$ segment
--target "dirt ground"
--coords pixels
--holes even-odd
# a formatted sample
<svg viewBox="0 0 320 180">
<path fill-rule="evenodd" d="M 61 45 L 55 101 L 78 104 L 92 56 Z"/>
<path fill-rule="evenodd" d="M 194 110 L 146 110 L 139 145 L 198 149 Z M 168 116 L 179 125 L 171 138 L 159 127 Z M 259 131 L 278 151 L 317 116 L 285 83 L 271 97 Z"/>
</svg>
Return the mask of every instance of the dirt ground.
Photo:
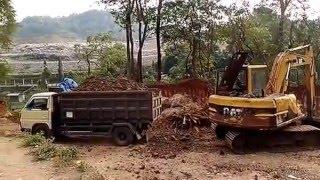
<svg viewBox="0 0 320 180">
<path fill-rule="evenodd" d="M 61 142 L 56 143 L 66 146 L 74 146 L 78 148 L 81 155 L 80 160 L 87 163 L 106 179 L 320 179 L 320 150 L 288 152 L 279 153 L 269 152 L 260 152 L 252 154 L 242 155 L 235 155 L 226 148 L 224 143 L 213 139 L 212 142 L 212 148 L 206 148 L 202 152 L 196 148 L 175 154 L 170 154 L 167 156 L 159 156 L 146 151 L 149 145 L 143 144 L 126 147 L 118 147 L 113 145 L 111 141 L 105 138 L 69 138 Z M 41 162 L 34 162 L 26 149 L 19 147 L 19 129 L 18 124 L 0 124 L 0 179 L 83 179 L 79 173 L 72 169 L 67 169 L 58 171 L 53 167 L 52 163 L 47 161 Z"/>
</svg>

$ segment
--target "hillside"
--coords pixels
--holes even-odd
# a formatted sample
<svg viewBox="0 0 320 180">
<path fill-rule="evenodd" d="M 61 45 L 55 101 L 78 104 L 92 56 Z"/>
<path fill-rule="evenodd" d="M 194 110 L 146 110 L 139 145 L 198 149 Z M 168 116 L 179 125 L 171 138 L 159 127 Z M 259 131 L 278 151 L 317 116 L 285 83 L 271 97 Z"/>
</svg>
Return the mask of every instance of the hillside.
<svg viewBox="0 0 320 180">
<path fill-rule="evenodd" d="M 68 41 L 81 40 L 85 39 L 88 35 L 96 34 L 102 32 L 111 32 L 115 38 L 120 39 L 124 37 L 120 30 L 119 26 L 115 24 L 112 15 L 106 11 L 92 10 L 79 14 L 75 14 L 65 17 L 61 17 L 55 18 L 44 16 L 38 16 L 28 17 L 22 20 L 19 24 L 18 30 L 15 36 L 15 41 L 19 43 L 52 42 L 63 42 Z"/>
</svg>

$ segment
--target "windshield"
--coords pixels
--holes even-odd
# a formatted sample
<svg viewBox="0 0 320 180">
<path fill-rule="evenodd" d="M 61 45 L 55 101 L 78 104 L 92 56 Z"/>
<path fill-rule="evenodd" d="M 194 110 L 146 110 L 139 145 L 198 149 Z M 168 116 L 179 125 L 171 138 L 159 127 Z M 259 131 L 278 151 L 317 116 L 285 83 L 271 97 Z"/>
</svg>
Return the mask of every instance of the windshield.
<svg viewBox="0 0 320 180">
<path fill-rule="evenodd" d="M 252 69 L 252 92 L 255 96 L 259 97 L 263 96 L 262 91 L 265 88 L 266 84 L 266 69 L 264 68 L 258 68 L 256 69 Z"/>
</svg>

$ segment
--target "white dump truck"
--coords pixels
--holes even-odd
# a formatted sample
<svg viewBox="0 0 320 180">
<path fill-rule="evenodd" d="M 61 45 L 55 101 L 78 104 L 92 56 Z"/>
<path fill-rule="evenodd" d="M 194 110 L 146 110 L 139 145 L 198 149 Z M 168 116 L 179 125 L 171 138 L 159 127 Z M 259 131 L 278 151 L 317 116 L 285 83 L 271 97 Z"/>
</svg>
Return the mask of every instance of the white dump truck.
<svg viewBox="0 0 320 180">
<path fill-rule="evenodd" d="M 160 115 L 161 111 L 161 96 L 159 92 L 157 93 L 150 91 L 122 91 L 118 92 L 77 92 L 59 93 L 49 92 L 34 94 L 30 99 L 22 110 L 21 115 L 21 130 L 30 132 L 34 134 L 41 132 L 46 136 L 51 136 L 55 137 L 69 135 L 100 135 L 111 136 L 118 145 L 127 145 L 132 143 L 135 139 L 139 139 L 145 135 L 145 132 L 154 119 Z"/>
</svg>

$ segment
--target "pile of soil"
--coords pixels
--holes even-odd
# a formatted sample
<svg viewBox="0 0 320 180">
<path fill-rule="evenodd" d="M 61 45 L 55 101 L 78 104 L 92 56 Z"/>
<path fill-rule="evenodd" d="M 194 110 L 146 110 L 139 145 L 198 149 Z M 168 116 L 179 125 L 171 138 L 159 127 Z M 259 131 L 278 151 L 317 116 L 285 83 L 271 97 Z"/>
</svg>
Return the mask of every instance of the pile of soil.
<svg viewBox="0 0 320 180">
<path fill-rule="evenodd" d="M 7 119 L 11 122 L 15 123 L 20 124 L 20 120 L 21 114 L 20 112 L 11 112 L 10 115 L 7 116 Z"/>
<path fill-rule="evenodd" d="M 8 110 L 7 105 L 5 101 L 0 101 L 0 118 L 3 118 L 11 116 L 11 114 Z"/>
<path fill-rule="evenodd" d="M 147 88 L 144 84 L 138 83 L 125 77 L 111 78 L 107 78 L 101 77 L 93 76 L 88 78 L 75 90 L 78 91 L 124 91 L 129 90 L 147 90 Z"/>
<path fill-rule="evenodd" d="M 7 112 L 7 108 L 5 102 L 4 101 L 0 101 L 0 117 L 4 117 L 5 116 Z"/>
<path fill-rule="evenodd" d="M 175 156 L 177 153 L 185 151 L 211 151 L 215 147 L 215 143 L 214 139 L 215 137 L 213 129 L 211 127 L 211 123 L 207 109 L 206 105 L 200 105 L 192 101 L 189 97 L 178 94 L 169 99 L 164 99 L 163 103 L 165 109 L 162 113 L 160 117 L 156 119 L 152 125 L 152 127 L 148 130 L 149 142 L 147 146 L 147 151 L 153 155 L 151 156 L 168 157 Z"/>
</svg>

